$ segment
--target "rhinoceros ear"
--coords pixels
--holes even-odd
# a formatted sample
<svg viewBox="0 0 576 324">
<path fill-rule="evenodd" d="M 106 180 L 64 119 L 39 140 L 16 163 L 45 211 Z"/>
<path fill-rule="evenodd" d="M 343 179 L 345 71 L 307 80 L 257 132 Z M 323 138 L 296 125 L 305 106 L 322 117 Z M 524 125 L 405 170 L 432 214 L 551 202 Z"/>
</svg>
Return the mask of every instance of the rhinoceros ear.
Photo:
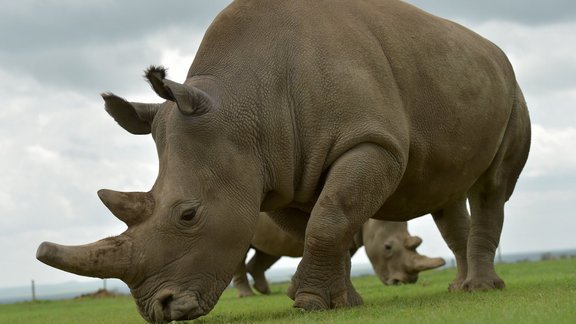
<svg viewBox="0 0 576 324">
<path fill-rule="evenodd" d="M 165 80 L 166 76 L 166 68 L 162 66 L 150 66 L 145 72 L 145 77 L 148 81 L 152 87 L 155 92 L 161 97 L 166 100 L 175 101 L 175 99 L 172 95 L 164 85 L 163 81 Z"/>
<path fill-rule="evenodd" d="M 165 99 L 176 103 L 181 113 L 185 115 L 200 115 L 206 113 L 212 106 L 212 101 L 209 95 L 203 91 L 197 88 L 188 85 L 182 84 L 166 79 L 166 69 L 162 67 L 151 66 L 146 70 L 145 75 L 155 92 L 161 97 Z"/>
<path fill-rule="evenodd" d="M 116 122 L 122 127 L 131 133 L 140 135 L 145 134 L 150 134 L 152 122 L 157 112 L 160 108 L 160 104 L 131 103 L 122 98 L 110 93 L 103 93 L 101 95 L 105 102 L 105 108 L 109 115 L 113 117 Z"/>
</svg>

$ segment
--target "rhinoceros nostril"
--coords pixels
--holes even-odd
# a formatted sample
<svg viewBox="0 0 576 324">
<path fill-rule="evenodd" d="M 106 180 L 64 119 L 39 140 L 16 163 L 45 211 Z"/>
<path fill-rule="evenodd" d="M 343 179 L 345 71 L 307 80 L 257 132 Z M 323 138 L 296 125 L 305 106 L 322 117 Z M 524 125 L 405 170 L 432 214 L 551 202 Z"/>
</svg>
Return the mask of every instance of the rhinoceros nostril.
<svg viewBox="0 0 576 324">
<path fill-rule="evenodd" d="M 164 319 L 169 320 L 190 320 L 203 315 L 203 314 L 196 301 L 196 299 L 188 296 L 180 297 L 174 297 L 171 295 L 163 300 L 163 309 Z"/>
<path fill-rule="evenodd" d="M 163 311 L 164 309 L 164 314 L 166 314 L 166 310 L 169 310 L 170 304 L 173 300 L 173 295 L 169 295 L 164 297 L 160 300 L 162 307 Z M 168 313 L 169 315 L 169 312 Z"/>
<path fill-rule="evenodd" d="M 408 283 L 413 284 L 417 282 L 418 280 L 418 274 L 414 274 L 416 275 L 412 275 L 408 277 L 407 282 Z"/>
</svg>

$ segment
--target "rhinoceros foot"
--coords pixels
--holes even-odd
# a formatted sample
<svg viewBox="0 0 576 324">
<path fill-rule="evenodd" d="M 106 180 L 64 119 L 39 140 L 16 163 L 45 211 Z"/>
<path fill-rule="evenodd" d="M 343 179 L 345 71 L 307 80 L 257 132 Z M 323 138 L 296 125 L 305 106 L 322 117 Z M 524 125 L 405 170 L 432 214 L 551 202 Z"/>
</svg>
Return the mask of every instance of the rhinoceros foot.
<svg viewBox="0 0 576 324">
<path fill-rule="evenodd" d="M 311 292 L 301 291 L 297 293 L 293 307 L 301 309 L 307 311 L 317 311 L 326 310 L 330 308 L 328 302 L 325 300 L 324 294 L 318 294 L 315 292 Z"/>
<path fill-rule="evenodd" d="M 308 311 L 316 311 L 336 308 L 351 307 L 363 305 L 363 300 L 352 285 L 350 281 L 349 277 L 342 277 L 341 279 L 332 281 L 330 284 L 321 288 L 312 286 L 304 280 L 300 280 L 296 274 L 293 278 L 287 294 L 294 302 L 293 307 Z"/>
<path fill-rule="evenodd" d="M 267 281 L 265 276 L 265 272 L 261 269 L 255 269 L 254 267 L 254 263 L 250 262 L 246 267 L 247 272 L 253 277 L 254 281 L 253 285 L 254 289 L 260 293 L 265 295 L 269 295 L 271 293 L 268 282 Z"/>
<path fill-rule="evenodd" d="M 261 294 L 268 295 L 271 293 L 268 283 L 265 278 L 258 278 L 254 277 L 254 283 L 253 285 L 254 289 L 261 293 Z"/>
<path fill-rule="evenodd" d="M 486 291 L 498 289 L 504 289 L 505 285 L 504 281 L 496 275 L 488 275 L 475 277 L 466 279 L 461 286 L 461 290 L 470 292 L 475 291 Z"/>
<path fill-rule="evenodd" d="M 448 289 L 449 292 L 456 292 L 463 291 L 463 285 L 464 279 L 457 279 L 455 280 L 449 284 Z"/>
<path fill-rule="evenodd" d="M 238 289 L 238 297 L 242 298 L 245 297 L 249 297 L 254 296 L 254 292 L 248 287 L 237 286 L 236 288 Z"/>
<path fill-rule="evenodd" d="M 241 297 L 239 298 L 254 296 L 254 292 L 251 290 L 249 282 L 242 263 L 241 268 L 237 269 L 237 271 L 233 279 L 233 283 L 234 285 L 237 289 L 238 293 L 238 297 Z"/>
<path fill-rule="evenodd" d="M 305 251 L 302 259 L 288 289 L 288 296 L 294 300 L 294 307 L 308 311 L 323 310 L 338 308 L 359 306 L 363 304 L 363 300 L 354 288 L 350 279 L 350 273 L 351 265 L 349 252 L 322 260 L 319 256 L 326 256 L 321 254 L 315 255 Z"/>
<path fill-rule="evenodd" d="M 350 290 L 344 291 L 336 295 L 331 295 L 329 304 L 326 299 L 327 295 L 331 293 L 327 291 L 318 293 L 307 290 L 299 290 L 296 295 L 293 307 L 308 311 L 318 311 L 336 308 L 351 307 L 363 305 L 363 300 L 354 289 Z"/>
</svg>

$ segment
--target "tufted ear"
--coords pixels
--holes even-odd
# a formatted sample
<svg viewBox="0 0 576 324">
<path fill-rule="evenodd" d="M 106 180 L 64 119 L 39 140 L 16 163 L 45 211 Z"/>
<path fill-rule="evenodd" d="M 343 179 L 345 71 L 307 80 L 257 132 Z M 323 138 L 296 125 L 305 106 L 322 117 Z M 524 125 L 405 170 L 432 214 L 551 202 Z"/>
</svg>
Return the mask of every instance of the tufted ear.
<svg viewBox="0 0 576 324">
<path fill-rule="evenodd" d="M 157 112 L 160 108 L 160 104 L 133 103 L 126 100 L 111 93 L 103 93 L 101 95 L 105 102 L 105 108 L 109 115 L 113 117 L 116 122 L 122 127 L 131 133 L 140 135 L 145 134 L 150 134 L 152 122 Z"/>
<path fill-rule="evenodd" d="M 166 100 L 175 101 L 175 99 L 172 95 L 164 85 L 163 81 L 166 77 L 166 68 L 159 66 L 150 66 L 145 72 L 145 77 L 148 81 L 152 87 L 155 92 L 162 98 Z"/>
<path fill-rule="evenodd" d="M 162 67 L 151 66 L 146 70 L 145 75 L 155 92 L 161 97 L 165 99 L 176 103 L 181 113 L 185 115 L 200 115 L 205 113 L 211 109 L 212 105 L 212 101 L 209 95 L 203 91 L 195 87 L 179 83 L 166 79 L 166 69 Z"/>
</svg>

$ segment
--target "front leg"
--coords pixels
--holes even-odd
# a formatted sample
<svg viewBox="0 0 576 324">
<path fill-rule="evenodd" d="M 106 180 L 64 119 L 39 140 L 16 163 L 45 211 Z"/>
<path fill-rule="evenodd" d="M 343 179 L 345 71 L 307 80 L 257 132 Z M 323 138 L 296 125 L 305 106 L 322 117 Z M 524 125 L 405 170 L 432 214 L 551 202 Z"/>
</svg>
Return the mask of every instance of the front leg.
<svg viewBox="0 0 576 324">
<path fill-rule="evenodd" d="M 293 306 L 307 310 L 318 310 L 342 307 L 348 307 L 362 304 L 362 300 L 354 289 L 350 280 L 350 257 L 349 250 L 354 234 L 359 231 L 363 223 L 377 212 L 384 202 L 395 189 L 401 178 L 403 168 L 395 157 L 379 146 L 365 143 L 357 146 L 342 155 L 330 168 L 322 191 L 313 209 L 306 229 L 304 253 L 288 292 L 289 296 L 296 301 Z"/>
</svg>

